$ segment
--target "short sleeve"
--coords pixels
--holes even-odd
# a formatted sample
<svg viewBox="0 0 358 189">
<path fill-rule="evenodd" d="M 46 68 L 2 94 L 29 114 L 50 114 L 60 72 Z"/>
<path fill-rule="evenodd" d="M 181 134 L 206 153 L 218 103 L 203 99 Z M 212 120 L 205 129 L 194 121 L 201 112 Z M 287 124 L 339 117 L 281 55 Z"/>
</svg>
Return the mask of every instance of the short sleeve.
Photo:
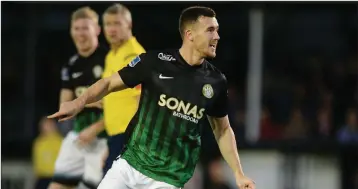
<svg viewBox="0 0 358 189">
<path fill-rule="evenodd" d="M 224 77 L 222 82 L 218 88 L 219 88 L 218 92 L 218 96 L 215 98 L 213 103 L 207 112 L 207 115 L 214 117 L 219 117 L 217 118 L 225 117 L 228 113 L 228 91 L 227 82 L 225 76 L 222 77 Z"/>
<path fill-rule="evenodd" d="M 62 88 L 69 89 L 73 90 L 72 89 L 72 87 L 70 74 L 70 70 L 68 66 L 63 66 L 61 70 L 61 84 Z"/>
<path fill-rule="evenodd" d="M 148 54 L 144 53 L 140 55 L 135 57 L 127 66 L 120 70 L 118 72 L 122 79 L 125 85 L 131 88 L 132 88 L 138 85 L 138 84 L 142 84 L 148 75 L 150 69 L 148 57 Z"/>
</svg>

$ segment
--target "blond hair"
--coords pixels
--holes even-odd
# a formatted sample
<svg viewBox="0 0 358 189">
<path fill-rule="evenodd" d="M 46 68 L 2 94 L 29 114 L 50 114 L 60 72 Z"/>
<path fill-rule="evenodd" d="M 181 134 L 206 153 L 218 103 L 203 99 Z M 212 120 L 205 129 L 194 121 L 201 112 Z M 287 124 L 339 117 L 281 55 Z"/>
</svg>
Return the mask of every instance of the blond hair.
<svg viewBox="0 0 358 189">
<path fill-rule="evenodd" d="M 99 17 L 97 13 L 92 9 L 88 6 L 86 6 L 78 9 L 72 13 L 71 20 L 74 21 L 80 19 L 90 19 L 94 21 L 94 22 L 98 24 L 98 17 Z"/>
<path fill-rule="evenodd" d="M 105 10 L 104 14 L 119 14 L 123 15 L 126 20 L 130 23 L 132 22 L 132 20 L 131 13 L 127 7 L 119 3 L 115 3 L 117 4 L 114 4 L 109 7 Z"/>
</svg>

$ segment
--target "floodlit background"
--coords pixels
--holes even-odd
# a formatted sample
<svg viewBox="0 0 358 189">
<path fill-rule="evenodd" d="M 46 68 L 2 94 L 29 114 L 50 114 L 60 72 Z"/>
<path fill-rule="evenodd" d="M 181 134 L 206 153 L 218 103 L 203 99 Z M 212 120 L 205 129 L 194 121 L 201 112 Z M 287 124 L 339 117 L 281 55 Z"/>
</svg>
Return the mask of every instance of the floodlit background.
<svg viewBox="0 0 358 189">
<path fill-rule="evenodd" d="M 230 120 L 237 138 L 241 160 L 246 174 L 255 180 L 259 189 L 358 189 L 358 183 L 358 53 L 358 5 L 351 3 L 338 4 L 330 3 L 309 4 L 281 3 L 262 4 L 244 3 L 175 3 L 163 2 L 149 3 L 123 2 L 132 13 L 134 27 L 133 33 L 146 50 L 176 48 L 180 47 L 181 41 L 178 30 L 178 21 L 181 10 L 191 5 L 203 5 L 212 7 L 216 11 L 220 27 L 220 40 L 217 52 L 217 58 L 212 62 L 227 76 L 230 86 L 229 94 L 231 102 Z M 70 14 L 80 6 L 89 6 L 101 14 L 113 2 L 58 2 L 38 3 L 2 2 L 1 29 L 2 120 L 1 124 L 2 140 L 2 189 L 32 189 L 37 178 L 32 169 L 32 145 L 39 132 L 39 122 L 41 117 L 57 110 L 60 86 L 60 68 L 76 51 L 69 34 Z M 235 188 L 231 171 L 221 159 L 219 151 L 208 124 L 203 128 L 203 143 L 202 158 L 193 178 L 185 188 L 189 189 L 218 189 Z M 64 136 L 69 128 L 62 127 L 58 129 Z M 106 45 L 103 34 L 100 35 L 100 43 Z"/>
</svg>

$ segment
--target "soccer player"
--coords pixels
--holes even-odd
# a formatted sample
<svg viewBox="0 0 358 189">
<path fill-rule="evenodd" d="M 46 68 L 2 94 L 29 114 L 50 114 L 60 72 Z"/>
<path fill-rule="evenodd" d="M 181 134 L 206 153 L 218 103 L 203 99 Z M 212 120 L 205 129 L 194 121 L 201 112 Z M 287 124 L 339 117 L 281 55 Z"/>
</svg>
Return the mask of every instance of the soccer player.
<svg viewBox="0 0 358 189">
<path fill-rule="evenodd" d="M 104 33 L 107 40 L 111 47 L 111 49 L 106 58 L 103 77 L 109 77 L 127 65 L 129 61 L 133 60 L 137 56 L 145 52 L 144 48 L 141 46 L 132 33 L 132 21 L 131 14 L 128 8 L 120 4 L 115 4 L 107 8 L 103 15 L 103 21 Z M 109 136 L 107 144 L 108 144 L 108 155 L 103 170 L 105 174 L 111 166 L 116 157 L 119 155 L 125 142 L 124 133 L 130 121 L 137 111 L 140 97 L 140 84 L 138 86 L 132 89 L 127 89 L 119 92 L 115 92 L 106 96 L 103 101 L 104 114 L 105 128 Z"/>
<path fill-rule="evenodd" d="M 83 95 L 72 101 L 63 103 L 58 111 L 48 118 L 60 118 L 59 121 L 68 120 L 80 112 L 86 104 L 96 102 L 111 92 L 123 90 L 141 84 L 142 88 L 140 103 L 137 112 L 131 121 L 126 132 L 131 135 L 125 148 L 102 180 L 98 188 L 103 189 L 149 188 L 154 189 L 164 188 L 168 189 L 181 188 L 191 178 L 198 160 L 201 146 L 200 125 L 206 115 L 207 115 L 222 154 L 224 158 L 233 171 L 238 185 L 240 189 L 256 188 L 254 182 L 244 175 L 238 155 L 235 137 L 229 123 L 227 113 L 227 81 L 223 74 L 204 58 L 215 58 L 219 38 L 218 31 L 219 27 L 215 13 L 212 9 L 205 7 L 190 7 L 183 11 L 179 20 L 179 28 L 183 43 L 179 50 L 168 50 L 157 52 L 150 52 L 144 53 L 137 57 L 126 67 L 109 77 L 101 80 L 92 85 Z"/>
<path fill-rule="evenodd" d="M 74 129 L 69 132 L 63 141 L 55 166 L 55 173 L 49 189 L 70 188 L 76 187 L 80 181 L 89 188 L 96 188 L 103 177 L 102 168 L 102 159 L 107 147 L 106 140 L 107 134 L 103 132 L 104 124 L 102 118 L 103 114 L 103 110 L 98 108 L 86 108 L 74 118 Z M 91 85 L 101 78 L 103 70 L 105 57 L 108 51 L 104 48 L 98 45 L 98 36 L 100 32 L 100 28 L 98 24 L 98 14 L 89 7 L 84 7 L 73 12 L 71 20 L 71 26 L 70 33 L 78 52 L 68 60 L 70 61 L 64 65 L 62 69 L 62 87 L 60 95 L 60 103 L 72 100 L 82 95 L 87 89 Z"/>
</svg>

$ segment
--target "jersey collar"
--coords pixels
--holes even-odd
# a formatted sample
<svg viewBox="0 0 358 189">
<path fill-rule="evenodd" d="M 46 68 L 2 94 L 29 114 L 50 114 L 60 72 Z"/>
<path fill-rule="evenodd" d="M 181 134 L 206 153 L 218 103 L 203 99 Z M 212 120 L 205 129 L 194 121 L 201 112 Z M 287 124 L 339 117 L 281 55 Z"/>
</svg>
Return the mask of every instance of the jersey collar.
<svg viewBox="0 0 358 189">
<path fill-rule="evenodd" d="M 191 65 L 184 60 L 184 59 L 181 55 L 179 51 L 179 49 L 177 49 L 175 55 L 176 53 L 176 57 L 178 61 L 177 62 L 182 66 L 187 69 L 198 70 L 196 69 L 204 68 L 206 64 L 206 60 L 204 59 L 203 63 L 199 65 Z"/>
</svg>

